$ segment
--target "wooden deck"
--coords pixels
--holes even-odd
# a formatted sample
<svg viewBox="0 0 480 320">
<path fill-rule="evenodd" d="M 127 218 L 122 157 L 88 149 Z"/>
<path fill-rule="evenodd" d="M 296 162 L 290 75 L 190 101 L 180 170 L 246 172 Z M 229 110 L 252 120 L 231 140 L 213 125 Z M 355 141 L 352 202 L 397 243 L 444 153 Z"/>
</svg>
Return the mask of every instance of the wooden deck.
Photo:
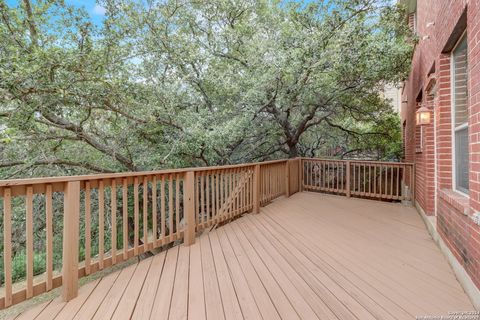
<svg viewBox="0 0 480 320">
<path fill-rule="evenodd" d="M 475 310 L 455 278 L 447 262 L 432 240 L 415 210 L 401 205 L 304 192 L 298 193 L 287 199 L 281 198 L 261 209 L 261 213 L 256 215 L 249 214 L 196 239 L 196 243 L 190 247 L 178 246 L 81 287 L 78 297 L 67 303 L 58 298 L 39 305 L 19 315 L 17 319 L 259 319 L 408 319 L 421 315 L 444 315 L 451 311 Z"/>
</svg>

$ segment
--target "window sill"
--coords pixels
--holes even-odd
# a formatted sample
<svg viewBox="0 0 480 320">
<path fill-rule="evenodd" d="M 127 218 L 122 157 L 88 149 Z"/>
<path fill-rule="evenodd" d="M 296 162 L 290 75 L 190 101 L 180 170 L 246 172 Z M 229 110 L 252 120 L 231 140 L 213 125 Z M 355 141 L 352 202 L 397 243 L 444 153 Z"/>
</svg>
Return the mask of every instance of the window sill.
<svg viewBox="0 0 480 320">
<path fill-rule="evenodd" d="M 455 191 L 450 189 L 440 189 L 438 192 L 439 197 L 448 203 L 460 212 L 465 215 L 468 216 L 470 210 L 469 209 L 469 197 L 466 195 Z"/>
</svg>

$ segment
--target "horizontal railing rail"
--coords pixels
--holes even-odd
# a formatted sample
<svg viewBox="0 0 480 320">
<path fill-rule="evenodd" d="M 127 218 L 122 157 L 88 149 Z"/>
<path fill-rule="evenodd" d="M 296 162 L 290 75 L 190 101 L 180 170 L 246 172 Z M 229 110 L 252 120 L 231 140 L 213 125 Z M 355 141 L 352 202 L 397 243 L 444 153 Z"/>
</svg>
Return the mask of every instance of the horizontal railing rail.
<svg viewBox="0 0 480 320">
<path fill-rule="evenodd" d="M 396 200 L 408 198 L 402 184 L 409 171 L 413 174 L 412 165 L 408 164 L 295 158 L 237 165 L 107 174 L 7 180 L 0 181 L 0 210 L 3 214 L 2 219 L 3 246 L 1 264 L 0 310 L 61 286 L 64 300 L 69 301 L 77 295 L 79 278 L 85 276 L 153 250 L 162 250 L 183 241 L 187 245 L 194 243 L 196 234 L 249 212 L 258 213 L 260 208 L 276 198 L 305 190 Z"/>
</svg>

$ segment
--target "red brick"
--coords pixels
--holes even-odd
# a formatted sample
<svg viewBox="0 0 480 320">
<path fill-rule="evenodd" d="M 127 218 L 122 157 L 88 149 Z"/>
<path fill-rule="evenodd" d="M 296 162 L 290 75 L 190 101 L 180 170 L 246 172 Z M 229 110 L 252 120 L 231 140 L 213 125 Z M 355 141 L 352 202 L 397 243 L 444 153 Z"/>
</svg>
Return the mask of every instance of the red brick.
<svg viewBox="0 0 480 320">
<path fill-rule="evenodd" d="M 404 86 L 403 97 L 408 103 L 402 105 L 401 117 L 406 123 L 404 132 L 405 140 L 404 150 L 406 161 L 416 162 L 416 200 L 427 214 L 437 214 L 438 232 L 454 255 L 463 266 L 476 285 L 480 288 L 480 227 L 473 222 L 470 215 L 480 210 L 480 0 L 465 0 L 461 1 L 443 0 L 417 1 L 417 26 L 419 35 L 430 35 L 429 42 L 421 41 L 415 48 L 410 75 Z M 447 42 L 453 33 L 456 25 L 465 10 L 467 10 L 468 73 L 469 77 L 468 88 L 470 169 L 469 174 L 470 198 L 460 195 L 452 191 L 452 166 L 451 87 L 450 70 L 451 64 L 450 53 L 443 52 Z M 422 91 L 423 103 L 434 110 L 434 118 L 431 124 L 423 129 L 422 141 L 420 141 L 419 131 L 415 124 L 415 106 L 418 92 Z M 432 75 L 436 79 L 436 92 L 433 99 L 424 90 Z M 436 66 L 436 75 L 428 74 L 432 65 Z M 420 142 L 423 148 L 421 153 L 414 153 Z M 427 28 L 427 23 L 435 21 L 434 25 Z M 434 199 L 436 187 L 438 198 Z M 438 183 L 435 187 L 435 177 Z M 437 209 L 435 213 L 435 202 Z"/>
</svg>

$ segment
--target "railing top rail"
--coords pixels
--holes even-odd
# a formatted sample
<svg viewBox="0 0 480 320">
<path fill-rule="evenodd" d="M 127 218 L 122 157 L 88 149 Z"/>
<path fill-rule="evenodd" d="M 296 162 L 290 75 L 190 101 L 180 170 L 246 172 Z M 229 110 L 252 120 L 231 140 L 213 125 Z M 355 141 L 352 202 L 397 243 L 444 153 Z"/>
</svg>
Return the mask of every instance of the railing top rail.
<svg viewBox="0 0 480 320">
<path fill-rule="evenodd" d="M 29 185 L 59 183 L 74 181 L 100 180 L 107 179 L 116 179 L 143 176 L 157 175 L 174 174 L 184 173 L 190 171 L 198 172 L 228 169 L 249 167 L 257 165 L 265 165 L 284 162 L 290 159 L 281 159 L 279 160 L 273 160 L 261 162 L 247 163 L 231 165 L 200 167 L 196 167 L 147 171 L 129 172 L 125 172 L 102 174 L 77 175 L 73 176 L 42 177 L 35 178 L 17 179 L 0 180 L 0 187 L 7 187 Z"/>
<path fill-rule="evenodd" d="M 401 162 L 385 161 L 365 160 L 348 160 L 342 159 L 322 158 L 315 158 L 301 157 L 302 160 L 312 160 L 323 161 L 342 162 L 346 162 L 348 161 L 352 163 L 354 162 L 357 163 L 369 163 L 376 164 L 395 165 L 406 165 L 410 166 L 414 165 L 414 163 L 406 162 Z"/>
</svg>

